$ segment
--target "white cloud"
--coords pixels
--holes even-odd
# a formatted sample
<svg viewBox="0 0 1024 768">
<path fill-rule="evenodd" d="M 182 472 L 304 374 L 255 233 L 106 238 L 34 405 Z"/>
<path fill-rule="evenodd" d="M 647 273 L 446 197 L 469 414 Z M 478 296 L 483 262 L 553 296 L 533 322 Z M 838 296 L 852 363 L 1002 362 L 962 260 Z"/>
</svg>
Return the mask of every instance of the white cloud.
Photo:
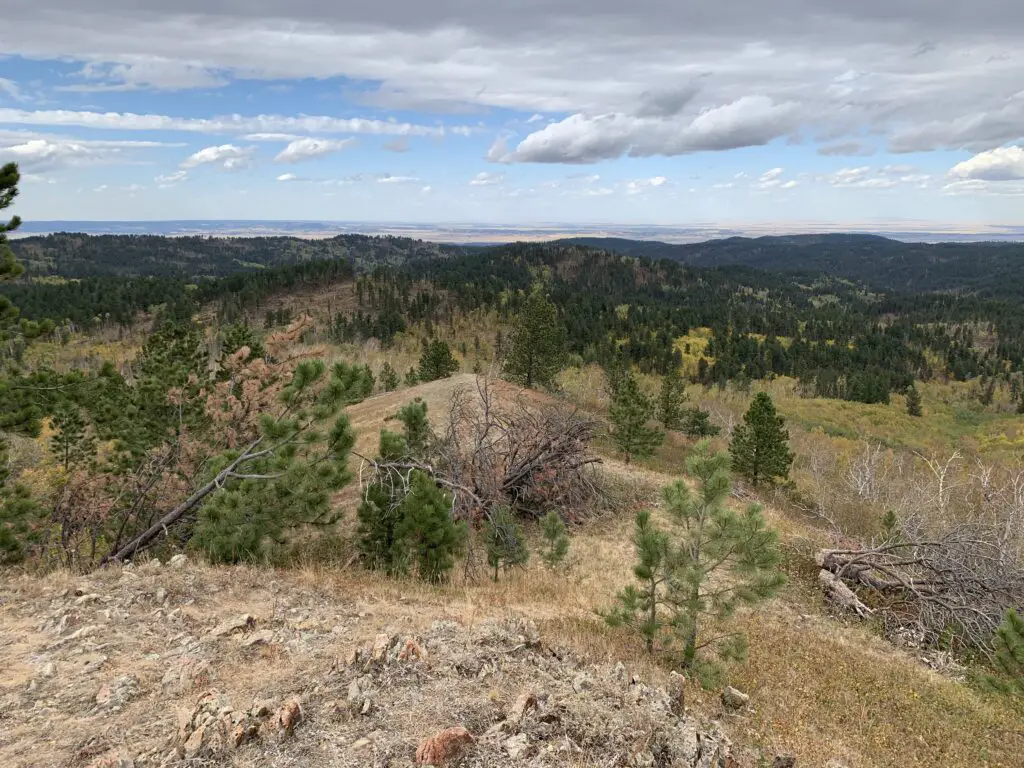
<svg viewBox="0 0 1024 768">
<path fill-rule="evenodd" d="M 377 178 L 377 183 L 394 184 L 406 184 L 418 182 L 420 179 L 416 177 L 408 176 L 399 176 L 386 174 Z"/>
<path fill-rule="evenodd" d="M 650 178 L 633 180 L 628 182 L 626 186 L 626 193 L 632 195 L 639 194 L 650 189 L 664 186 L 668 183 L 668 179 L 663 176 L 657 176 Z"/>
<path fill-rule="evenodd" d="M 537 113 L 530 116 L 526 121 L 528 123 L 534 123 L 542 121 L 545 119 L 544 115 Z"/>
<path fill-rule="evenodd" d="M 643 157 L 657 155 L 673 156 L 700 151 L 711 151 L 761 145 L 795 130 L 797 124 L 795 106 L 790 103 L 777 103 L 765 96 L 744 96 L 732 102 L 706 109 L 695 116 L 639 117 L 620 112 L 589 116 L 580 112 L 528 135 L 512 152 L 503 152 L 496 142 L 486 158 L 496 162 L 590 163 L 622 156 Z"/>
<path fill-rule="evenodd" d="M 0 123 L 53 126 L 73 126 L 101 129 L 141 131 L 156 130 L 207 133 L 222 133 L 257 134 L 302 132 L 370 134 L 405 136 L 443 136 L 447 130 L 440 126 L 426 126 L 394 121 L 360 118 L 338 118 L 323 116 L 309 116 L 257 115 L 253 116 L 231 115 L 208 118 L 186 118 L 155 114 L 139 114 L 127 112 L 101 112 L 70 110 L 26 110 L 0 107 Z"/>
<path fill-rule="evenodd" d="M 204 148 L 192 154 L 181 163 L 180 167 L 186 170 L 209 164 L 217 165 L 224 170 L 236 170 L 249 166 L 255 148 L 245 148 L 230 144 L 223 144 Z"/>
<path fill-rule="evenodd" d="M 800 183 L 795 180 L 790 180 L 781 184 L 780 188 L 785 190 L 795 188 Z"/>
<path fill-rule="evenodd" d="M 423 194 L 430 194 L 432 191 L 432 187 L 428 185 L 427 186 L 423 186 L 420 191 Z"/>
<path fill-rule="evenodd" d="M 490 186 L 499 184 L 504 181 L 504 174 L 494 174 L 486 172 L 480 172 L 469 181 L 469 186 Z"/>
<path fill-rule="evenodd" d="M 347 139 L 339 140 L 312 138 L 306 138 L 293 140 L 274 158 L 275 162 L 284 163 L 296 163 L 318 157 L 345 149 L 354 143 L 354 139 Z"/>
<path fill-rule="evenodd" d="M 167 188 L 175 185 L 187 179 L 188 175 L 186 170 L 179 170 L 178 171 L 168 174 L 157 175 L 154 179 L 160 188 Z"/>
<path fill-rule="evenodd" d="M 20 88 L 16 82 L 7 78 L 0 77 L 0 96 L 16 101 L 20 101 L 25 98 Z"/>
<path fill-rule="evenodd" d="M 281 182 L 287 182 L 298 181 L 302 178 L 293 173 L 285 173 L 276 177 L 276 181 Z"/>
<path fill-rule="evenodd" d="M 953 196 L 964 196 L 991 197 L 1002 196 L 1017 197 L 1024 196 L 1024 182 L 1003 180 L 995 181 L 980 179 L 965 179 L 948 183 L 942 187 L 942 194 Z"/>
<path fill-rule="evenodd" d="M 181 146 L 154 142 L 145 142 L 106 140 L 83 140 L 53 137 L 43 138 L 29 138 L 22 142 L 0 147 L 0 159 L 16 161 L 28 172 L 123 162 L 132 162 L 136 150 L 174 146 Z"/>
<path fill-rule="evenodd" d="M 949 172 L 950 177 L 988 181 L 1008 181 L 1024 179 L 1024 148 L 1017 146 L 1007 146 L 980 153 L 969 159 L 956 164 Z"/>
<path fill-rule="evenodd" d="M 56 87 L 55 90 L 73 92 L 120 92 L 144 89 L 163 90 L 178 90 L 202 88 L 218 88 L 229 83 L 224 77 L 216 75 L 207 68 L 199 64 L 162 58 L 144 57 L 132 57 L 131 61 L 123 63 L 88 62 L 75 76 L 86 82 Z"/>
</svg>

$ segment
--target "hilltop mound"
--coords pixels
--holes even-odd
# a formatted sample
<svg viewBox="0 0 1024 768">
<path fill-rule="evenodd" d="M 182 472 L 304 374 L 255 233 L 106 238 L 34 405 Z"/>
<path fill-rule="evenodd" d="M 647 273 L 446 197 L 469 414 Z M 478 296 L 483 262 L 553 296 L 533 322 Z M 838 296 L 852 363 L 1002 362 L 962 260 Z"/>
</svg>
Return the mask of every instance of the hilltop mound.
<svg viewBox="0 0 1024 768">
<path fill-rule="evenodd" d="M 463 727 L 474 739 L 463 746 L 464 765 L 551 766 L 583 765 L 724 766 L 729 743 L 719 732 L 685 713 L 679 685 L 670 690 L 644 684 L 621 665 L 591 664 L 571 649 L 549 645 L 530 620 L 505 615 L 488 619 L 450 614 L 437 604 L 377 601 L 307 583 L 300 574 L 197 566 L 179 555 L 166 566 L 156 562 L 103 570 L 89 577 L 22 578 L 12 583 L 5 601 L 0 665 L 6 672 L 0 694 L 0 718 L 6 723 L 0 742 L 0 763 L 9 767 L 143 768 L 149 766 L 413 766 L 418 744 L 446 728 Z"/>
</svg>

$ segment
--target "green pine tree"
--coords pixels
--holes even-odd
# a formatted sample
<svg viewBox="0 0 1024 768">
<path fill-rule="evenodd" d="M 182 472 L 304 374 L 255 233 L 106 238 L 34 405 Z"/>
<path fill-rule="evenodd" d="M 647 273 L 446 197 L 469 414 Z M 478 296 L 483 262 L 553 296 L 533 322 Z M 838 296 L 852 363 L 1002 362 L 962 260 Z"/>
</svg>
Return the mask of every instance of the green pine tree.
<svg viewBox="0 0 1024 768">
<path fill-rule="evenodd" d="M 720 428 L 710 423 L 710 413 L 697 407 L 683 408 L 681 431 L 688 437 L 696 439 L 715 436 L 721 432 Z"/>
<path fill-rule="evenodd" d="M 732 456 L 732 468 L 756 486 L 766 482 L 771 483 L 788 478 L 788 473 L 794 457 L 788 448 L 789 435 L 783 418 L 777 414 L 774 404 L 767 393 L 761 392 L 756 395 L 743 418 L 744 423 L 735 427 L 729 449 Z"/>
<path fill-rule="evenodd" d="M 983 680 L 991 687 L 1004 693 L 1024 698 L 1024 615 L 1013 609 L 1007 609 L 1002 622 L 996 631 L 993 640 L 993 665 L 1000 676 L 988 676 Z"/>
<path fill-rule="evenodd" d="M 541 527 L 544 546 L 540 554 L 541 558 L 548 566 L 553 568 L 561 563 L 568 553 L 570 541 L 565 524 L 561 516 L 556 511 L 550 510 L 541 521 Z"/>
<path fill-rule="evenodd" d="M 635 377 L 628 372 L 623 377 L 615 393 L 609 413 L 613 426 L 611 435 L 618 449 L 623 455 L 627 465 L 634 458 L 641 458 L 651 456 L 664 439 L 664 432 L 647 425 L 652 420 L 654 408 L 650 400 L 640 389 Z"/>
<path fill-rule="evenodd" d="M 266 351 L 262 341 L 258 338 L 252 328 L 244 322 L 240 322 L 225 327 L 222 332 L 221 355 L 225 358 L 231 356 L 243 347 L 247 347 L 249 351 L 249 359 L 257 359 L 265 357 Z"/>
<path fill-rule="evenodd" d="M 427 413 L 427 403 L 418 397 L 411 402 L 403 406 L 397 413 L 397 419 L 403 423 L 403 436 L 408 456 L 417 459 L 426 458 L 433 435 Z"/>
<path fill-rule="evenodd" d="M 406 386 L 414 386 L 418 384 L 420 380 L 416 367 L 410 367 L 404 377 L 404 382 Z"/>
<path fill-rule="evenodd" d="M 907 391 L 905 400 L 907 413 L 912 417 L 920 417 L 923 415 L 922 406 L 922 399 L 916 387 L 910 386 Z"/>
<path fill-rule="evenodd" d="M 694 493 L 683 480 L 663 489 L 663 503 L 675 526 L 676 556 L 674 560 L 674 578 L 670 587 L 672 603 L 676 608 L 672 621 L 673 631 L 682 643 L 682 665 L 688 669 L 696 664 L 699 651 L 714 645 L 719 656 L 726 659 L 741 658 L 746 648 L 742 636 L 735 635 L 719 640 L 702 637 L 702 627 L 708 618 L 720 622 L 729 617 L 740 604 L 757 602 L 773 596 L 787 581 L 779 569 L 782 559 L 777 534 L 767 526 L 760 507 L 753 504 L 740 513 L 727 506 L 732 487 L 729 471 L 730 458 L 726 452 L 711 453 L 707 442 L 702 442 L 687 462 L 687 473 L 698 480 L 698 490 Z M 716 573 L 728 572 L 728 578 L 718 579 Z M 714 667 L 705 665 L 702 672 L 712 672 Z"/>
<path fill-rule="evenodd" d="M 405 561 L 421 580 L 433 583 L 446 581 L 454 565 L 456 556 L 463 550 L 466 533 L 464 524 L 455 522 L 451 516 L 451 500 L 448 494 L 439 489 L 431 478 L 421 471 L 414 471 L 411 477 L 410 492 L 401 503 L 400 520 L 394 533 L 407 553 Z"/>
<path fill-rule="evenodd" d="M 95 441 L 84 418 L 80 409 L 72 403 L 64 402 L 56 411 L 52 419 L 54 433 L 50 441 L 51 450 L 66 472 L 75 466 L 87 463 L 94 455 Z"/>
<path fill-rule="evenodd" d="M 432 381 L 450 376 L 459 369 L 459 365 L 452 354 L 447 342 L 440 340 L 434 340 L 427 345 L 420 358 L 418 372 L 418 380 L 424 382 Z"/>
<path fill-rule="evenodd" d="M 493 581 L 498 582 L 499 569 L 503 567 L 507 571 L 509 567 L 523 565 L 528 561 L 529 553 L 522 529 L 517 523 L 508 507 L 501 506 L 494 509 L 484 523 L 484 544 L 488 564 L 493 570 Z"/>
<path fill-rule="evenodd" d="M 649 652 L 658 648 L 675 651 L 683 668 L 694 669 L 705 683 L 712 683 L 719 668 L 706 656 L 711 649 L 720 660 L 740 659 L 745 651 L 745 639 L 737 633 L 705 637 L 703 633 L 709 620 L 719 624 L 730 617 L 740 604 L 757 602 L 773 595 L 785 584 L 777 535 L 767 527 L 759 506 L 751 505 L 742 513 L 728 509 L 727 502 L 731 489 L 728 454 L 711 454 L 706 442 L 699 445 L 687 464 L 688 472 L 697 478 L 700 489 L 693 493 L 683 480 L 663 489 L 663 503 L 673 522 L 671 533 L 658 530 L 645 510 L 637 514 L 634 543 L 638 559 L 633 571 L 638 584 L 627 586 L 617 597 L 617 605 L 605 616 L 610 625 L 630 627 L 640 635 Z"/>
<path fill-rule="evenodd" d="M 677 366 L 671 366 L 668 373 L 663 377 L 659 396 L 658 411 L 659 419 L 666 430 L 678 430 L 683 427 L 685 414 L 683 404 L 686 400 L 685 383 Z"/>
<path fill-rule="evenodd" d="M 16 279 L 23 273 L 24 268 L 17 260 L 8 243 L 8 233 L 17 229 L 21 223 L 19 216 L 14 216 L 5 223 L 0 222 L 0 284 Z M 0 294 L 0 342 L 5 342 L 8 347 L 13 346 L 11 341 L 20 335 L 19 310 L 6 295 Z M 16 163 L 8 163 L 0 167 L 0 212 L 11 206 L 18 194 L 18 184 L 21 177 Z M 2 366 L 5 349 L 0 354 L 0 368 Z"/>
<path fill-rule="evenodd" d="M 385 362 L 382 366 L 379 372 L 378 377 L 380 383 L 380 387 L 383 392 L 389 392 L 398 388 L 400 384 L 400 379 L 397 373 L 389 362 Z"/>
<path fill-rule="evenodd" d="M 278 415 L 265 414 L 261 420 L 259 442 L 244 453 L 238 450 L 227 451 L 214 462 L 211 471 L 218 474 L 245 454 L 252 458 L 228 474 L 200 509 L 191 544 L 215 562 L 259 561 L 273 556 L 297 529 L 311 526 L 324 530 L 342 516 L 333 506 L 331 498 L 352 480 L 346 463 L 356 438 L 343 407 L 354 401 L 351 384 L 337 377 L 348 372 L 348 367 L 335 365 L 329 379 L 325 363 L 320 360 L 300 361 L 280 396 L 282 408 Z"/>
<path fill-rule="evenodd" d="M 527 387 L 553 387 L 556 376 L 563 366 L 566 354 L 564 330 L 559 321 L 556 307 L 543 295 L 540 286 L 534 286 L 521 311 L 515 319 L 509 340 L 509 347 L 504 366 L 505 373 L 510 379 Z"/>
<path fill-rule="evenodd" d="M 668 624 L 669 598 L 667 588 L 672 576 L 672 552 L 668 536 L 654 525 L 649 511 L 641 510 L 636 514 L 633 541 L 637 559 L 632 572 L 639 585 L 627 585 L 616 597 L 617 603 L 605 617 L 608 624 L 614 627 L 627 627 L 640 635 L 648 652 L 653 653 Z"/>
</svg>

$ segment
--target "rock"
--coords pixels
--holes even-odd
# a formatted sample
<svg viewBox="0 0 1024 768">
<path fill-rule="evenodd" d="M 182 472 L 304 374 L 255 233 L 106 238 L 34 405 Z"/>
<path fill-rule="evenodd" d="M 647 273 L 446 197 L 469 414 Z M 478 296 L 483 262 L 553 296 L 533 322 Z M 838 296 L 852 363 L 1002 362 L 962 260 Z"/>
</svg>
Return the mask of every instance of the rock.
<svg viewBox="0 0 1024 768">
<path fill-rule="evenodd" d="M 302 720 L 302 711 L 300 703 L 297 698 L 293 697 L 285 701 L 277 715 L 276 722 L 283 738 L 291 734 L 295 727 Z"/>
<path fill-rule="evenodd" d="M 413 637 L 408 637 L 405 641 L 403 649 L 399 654 L 399 660 L 406 661 L 412 659 L 425 660 L 425 652 L 417 641 Z"/>
<path fill-rule="evenodd" d="M 723 691 L 722 696 L 722 702 L 728 708 L 735 710 L 741 709 L 749 704 L 750 696 L 731 686 L 727 686 Z"/>
<path fill-rule="evenodd" d="M 462 757 L 474 740 L 472 736 L 464 727 L 456 726 L 442 731 L 430 737 L 421 743 L 416 752 L 416 765 L 422 765 L 443 766 Z"/>
<path fill-rule="evenodd" d="M 666 690 L 671 702 L 671 708 L 674 713 L 681 714 L 685 709 L 685 688 L 686 678 L 674 670 L 670 672 L 668 684 Z"/>
<path fill-rule="evenodd" d="M 162 587 L 156 591 L 155 596 L 155 601 L 160 604 L 164 603 L 167 598 L 167 590 Z"/>
<path fill-rule="evenodd" d="M 371 650 L 371 660 L 375 663 L 379 664 L 385 661 L 389 647 L 391 643 L 391 636 L 385 633 L 380 633 L 375 638 Z"/>
<path fill-rule="evenodd" d="M 628 684 L 630 676 L 623 663 L 620 661 L 617 662 L 612 675 L 614 680 L 621 683 Z"/>
<path fill-rule="evenodd" d="M 772 768 L 794 768 L 797 764 L 797 757 L 790 755 L 776 755 L 773 760 Z"/>
<path fill-rule="evenodd" d="M 74 606 L 81 606 L 90 603 L 100 601 L 101 597 L 99 594 L 91 593 L 93 594 L 85 594 L 77 598 L 74 602 Z"/>
<path fill-rule="evenodd" d="M 245 637 L 241 642 L 242 646 L 248 648 L 263 644 L 269 644 L 273 641 L 274 633 L 270 630 L 262 630 Z"/>
<path fill-rule="evenodd" d="M 88 764 L 86 768 L 135 768 L 135 761 L 128 753 L 120 750 L 106 753 L 105 753 Z"/>
<path fill-rule="evenodd" d="M 189 560 L 186 554 L 177 554 L 172 556 L 168 562 L 169 567 L 177 569 L 184 569 L 188 564 Z"/>
<path fill-rule="evenodd" d="M 585 674 L 581 673 L 574 678 L 572 682 L 572 688 L 577 693 L 582 693 L 589 690 L 593 687 L 593 681 Z"/>
<path fill-rule="evenodd" d="M 252 628 L 255 624 L 255 619 L 252 615 L 244 614 L 243 615 L 229 619 L 216 626 L 207 636 L 209 638 L 215 638 L 229 635 L 235 632 Z"/>
<path fill-rule="evenodd" d="M 137 679 L 130 675 L 125 675 L 101 687 L 95 697 L 95 701 L 97 708 L 103 711 L 118 712 L 133 698 L 139 693 L 139 684 Z"/>
<path fill-rule="evenodd" d="M 361 751 L 372 745 L 372 743 L 370 739 L 363 737 L 356 740 L 352 745 L 351 749 L 354 751 Z"/>
<path fill-rule="evenodd" d="M 362 700 L 362 693 L 359 684 L 357 680 L 352 680 L 349 685 L 347 693 L 347 700 L 350 704 L 359 705 Z"/>
<path fill-rule="evenodd" d="M 506 719 L 510 722 L 519 724 L 529 710 L 536 709 L 538 705 L 538 697 L 532 692 L 523 692 L 516 700 L 510 708 L 507 714 Z"/>
<path fill-rule="evenodd" d="M 527 752 L 530 747 L 530 740 L 528 735 L 524 733 L 520 733 L 505 740 L 503 746 L 510 758 L 517 759 L 521 757 Z"/>
</svg>

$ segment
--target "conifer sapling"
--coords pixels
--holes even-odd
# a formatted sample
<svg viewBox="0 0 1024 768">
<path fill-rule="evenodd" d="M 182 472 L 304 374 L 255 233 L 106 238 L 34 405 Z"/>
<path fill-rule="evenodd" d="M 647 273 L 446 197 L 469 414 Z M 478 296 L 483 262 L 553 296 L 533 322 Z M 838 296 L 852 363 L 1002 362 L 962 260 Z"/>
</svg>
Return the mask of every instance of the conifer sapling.
<svg viewBox="0 0 1024 768">
<path fill-rule="evenodd" d="M 548 566 L 553 568 L 562 562 L 568 553 L 570 541 L 565 524 L 561 516 L 556 511 L 550 510 L 541 521 L 542 534 L 545 543 L 540 556 Z"/>
</svg>

